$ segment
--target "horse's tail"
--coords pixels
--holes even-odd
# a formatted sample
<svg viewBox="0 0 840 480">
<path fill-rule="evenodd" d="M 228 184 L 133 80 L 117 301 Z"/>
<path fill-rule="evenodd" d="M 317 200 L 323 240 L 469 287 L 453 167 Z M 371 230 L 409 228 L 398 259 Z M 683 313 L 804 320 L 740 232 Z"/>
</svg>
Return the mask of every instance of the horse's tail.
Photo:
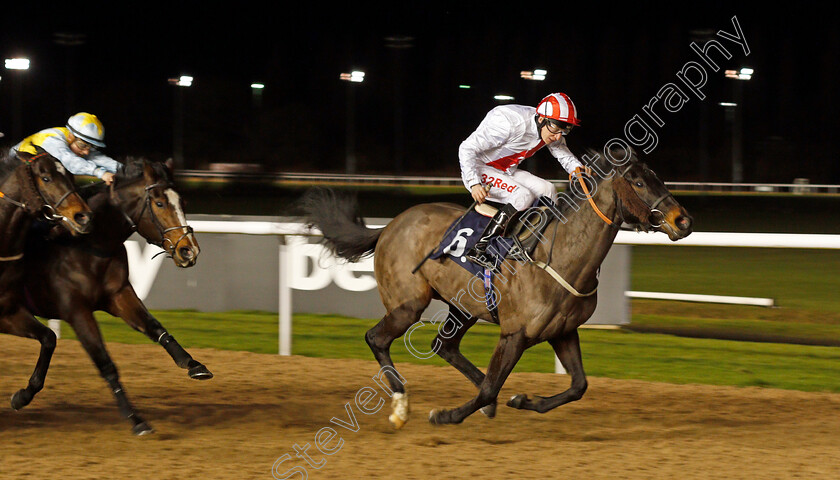
<svg viewBox="0 0 840 480">
<path fill-rule="evenodd" d="M 309 228 L 314 227 L 320 230 L 324 238 L 322 242 L 332 253 L 351 262 L 355 262 L 374 253 L 375 247 L 383 229 L 369 229 L 357 212 L 358 208 L 356 198 L 352 196 L 344 196 L 340 198 L 333 190 L 326 188 L 314 188 L 305 193 L 298 203 L 298 208 L 303 211 L 305 222 Z"/>
</svg>

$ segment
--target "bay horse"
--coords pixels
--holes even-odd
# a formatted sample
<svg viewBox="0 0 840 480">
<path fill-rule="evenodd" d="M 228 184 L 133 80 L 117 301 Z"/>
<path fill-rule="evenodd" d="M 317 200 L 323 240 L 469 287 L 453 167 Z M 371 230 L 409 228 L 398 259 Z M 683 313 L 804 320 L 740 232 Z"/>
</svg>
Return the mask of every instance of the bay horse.
<svg viewBox="0 0 840 480">
<path fill-rule="evenodd" d="M 24 271 L 24 256 L 40 252 L 25 252 L 30 225 L 37 219 L 60 224 L 68 229 L 73 236 L 87 234 L 92 226 L 92 211 L 79 195 L 72 177 L 56 158 L 39 149 L 36 154 L 21 152 L 6 157 L 0 164 L 0 265 L 0 333 L 4 333 L 38 340 L 41 346 L 38 361 L 26 387 L 13 394 L 11 401 L 12 408 L 19 409 L 28 404 L 43 387 L 47 370 L 56 345 L 56 337 L 53 331 L 37 320 L 25 306 L 22 291 Z"/>
<path fill-rule="evenodd" d="M 582 397 L 587 387 L 577 328 L 589 319 L 595 309 L 598 270 L 623 223 L 642 230 L 665 232 L 673 242 L 691 234 L 692 219 L 653 172 L 630 150 L 611 150 L 602 154 L 589 151 L 593 172 L 604 172 L 577 187 L 559 197 L 543 239 L 533 251 L 529 262 L 505 262 L 505 271 L 493 278 L 497 315 L 491 314 L 484 295 L 473 295 L 475 279 L 481 292 L 483 281 L 449 258 L 429 259 L 427 253 L 434 250 L 454 221 L 464 214 L 464 207 L 443 203 L 418 204 L 406 210 L 380 229 L 367 228 L 352 204 L 341 200 L 331 190 L 311 190 L 299 203 L 309 226 L 320 229 L 325 246 L 339 257 L 352 262 L 374 253 L 374 274 L 387 315 L 364 335 L 393 392 L 391 421 L 398 429 L 408 420 L 408 398 L 401 375 L 395 369 L 389 353 L 391 343 L 416 323 L 433 298 L 449 304 L 449 317 L 438 325 L 438 334 L 432 344 L 433 350 L 467 377 L 478 389 L 478 395 L 461 406 L 450 410 L 431 410 L 428 420 L 434 424 L 459 423 L 480 408 L 488 417 L 494 417 L 497 394 L 525 350 L 539 343 L 549 342 L 572 380 L 568 390 L 550 397 L 515 396 L 506 404 L 510 407 L 544 412 Z M 459 345 L 464 334 L 478 319 L 500 324 L 500 337 L 484 374 L 460 353 Z"/>
<path fill-rule="evenodd" d="M 34 238 L 27 250 L 34 254 L 26 256 L 24 284 L 27 302 L 33 312 L 39 316 L 64 320 L 69 323 L 114 395 L 121 415 L 132 423 L 132 431 L 139 436 L 154 431 L 140 416 L 129 400 L 119 380 L 118 371 L 107 351 L 93 311 L 102 310 L 122 319 L 130 326 L 162 345 L 179 367 L 187 369 L 190 377 L 196 379 L 210 379 L 213 375 L 205 366 L 192 358 L 150 313 L 138 297 L 129 281 L 129 269 L 124 242 L 136 231 L 150 243 L 161 247 L 178 267 L 186 268 L 195 265 L 200 251 L 196 238 L 183 213 L 183 202 L 174 188 L 169 164 L 138 159 L 128 159 L 111 187 L 101 182 L 81 191 L 97 217 L 91 233 L 80 238 L 48 235 Z M 65 276 L 60 272 L 73 272 Z"/>
</svg>

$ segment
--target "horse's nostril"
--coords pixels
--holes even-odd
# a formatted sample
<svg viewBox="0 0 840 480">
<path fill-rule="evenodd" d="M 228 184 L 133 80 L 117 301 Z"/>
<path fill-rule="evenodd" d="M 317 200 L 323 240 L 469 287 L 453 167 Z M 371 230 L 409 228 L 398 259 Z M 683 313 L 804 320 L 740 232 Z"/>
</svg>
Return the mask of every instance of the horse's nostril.
<svg viewBox="0 0 840 480">
<path fill-rule="evenodd" d="M 74 215 L 74 220 L 80 225 L 85 226 L 89 224 L 91 220 L 91 214 L 87 213 L 78 213 Z"/>
<path fill-rule="evenodd" d="M 691 226 L 691 219 L 685 216 L 681 216 L 676 219 L 676 225 L 682 230 L 686 230 L 690 228 Z"/>
<path fill-rule="evenodd" d="M 183 247 L 179 249 L 179 252 L 182 258 L 186 259 L 190 259 L 193 257 L 193 253 L 191 249 L 187 247 Z"/>
</svg>

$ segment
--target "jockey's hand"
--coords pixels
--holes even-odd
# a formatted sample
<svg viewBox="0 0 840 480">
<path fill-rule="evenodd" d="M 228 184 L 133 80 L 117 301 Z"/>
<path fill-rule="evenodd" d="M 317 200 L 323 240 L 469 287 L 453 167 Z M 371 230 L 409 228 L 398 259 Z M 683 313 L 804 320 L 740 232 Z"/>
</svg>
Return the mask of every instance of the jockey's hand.
<svg viewBox="0 0 840 480">
<path fill-rule="evenodd" d="M 486 199 L 487 195 L 487 190 L 484 186 L 480 184 L 472 185 L 470 192 L 472 197 L 478 205 L 483 204 Z"/>
<path fill-rule="evenodd" d="M 107 172 L 102 175 L 101 179 L 107 184 L 105 185 L 110 185 L 113 183 L 114 179 L 114 174 L 111 172 Z"/>
</svg>

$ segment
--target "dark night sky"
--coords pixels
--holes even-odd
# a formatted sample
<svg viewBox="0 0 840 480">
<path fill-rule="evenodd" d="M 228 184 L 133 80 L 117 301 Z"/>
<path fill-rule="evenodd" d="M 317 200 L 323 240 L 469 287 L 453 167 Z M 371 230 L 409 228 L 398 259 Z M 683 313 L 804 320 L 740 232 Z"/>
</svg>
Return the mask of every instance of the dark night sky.
<svg viewBox="0 0 840 480">
<path fill-rule="evenodd" d="M 495 103 L 492 94 L 511 93 L 519 103 L 534 104 L 547 92 L 568 92 L 582 113 L 584 128 L 575 131 L 568 142 L 577 154 L 587 147 L 600 149 L 609 138 L 624 136 L 624 126 L 665 84 L 678 82 L 676 74 L 688 61 L 699 61 L 690 48 L 693 29 L 734 32 L 731 18 L 736 15 L 751 51 L 747 57 L 737 44 L 717 38 L 733 53 L 730 62 L 720 58 L 722 68 L 750 66 L 757 72 L 744 86 L 744 180 L 790 182 L 795 177 L 810 177 L 813 182 L 840 183 L 840 171 L 832 140 L 839 126 L 837 86 L 840 82 L 838 16 L 813 3 L 775 13 L 764 3 L 723 2 L 676 8 L 672 2 L 638 3 L 619 8 L 606 4 L 550 8 L 557 3 L 510 4 L 507 11 L 492 11 L 485 3 L 381 9 L 362 6 L 336 8 L 295 6 L 274 13 L 254 6 L 207 2 L 136 3 L 136 10 L 111 6 L 71 11 L 66 3 L 18 9 L 5 7 L 0 25 L 0 55 L 28 55 L 33 66 L 15 86 L 14 72 L 0 71 L 0 129 L 12 142 L 14 88 L 20 88 L 24 134 L 63 123 L 71 112 L 83 110 L 97 114 L 106 124 L 110 154 L 164 156 L 171 153 L 176 90 L 165 79 L 185 72 L 195 77 L 195 85 L 184 93 L 185 153 L 189 167 L 213 161 L 258 162 L 277 170 L 342 171 L 345 152 L 349 92 L 353 93 L 356 154 L 362 172 L 457 174 L 457 147 Z M 646 158 L 666 180 L 728 181 L 731 133 L 721 101 L 731 101 L 735 82 L 709 70 L 703 101 L 693 96 L 677 113 L 663 113 L 664 126 L 653 128 L 659 142 Z M 70 48 L 54 43 L 55 32 L 85 33 L 85 44 Z M 520 80 L 519 71 L 540 67 L 550 72 L 545 83 Z M 355 67 L 368 73 L 363 84 L 340 82 L 338 75 Z M 560 176 L 547 154 L 537 159 L 538 173 L 550 177 Z M 253 104 L 249 84 L 254 81 L 266 83 L 259 109 Z M 410 48 L 388 48 L 386 37 L 408 36 Z M 708 129 L 708 162 L 702 162 L 700 123 Z"/>
</svg>

